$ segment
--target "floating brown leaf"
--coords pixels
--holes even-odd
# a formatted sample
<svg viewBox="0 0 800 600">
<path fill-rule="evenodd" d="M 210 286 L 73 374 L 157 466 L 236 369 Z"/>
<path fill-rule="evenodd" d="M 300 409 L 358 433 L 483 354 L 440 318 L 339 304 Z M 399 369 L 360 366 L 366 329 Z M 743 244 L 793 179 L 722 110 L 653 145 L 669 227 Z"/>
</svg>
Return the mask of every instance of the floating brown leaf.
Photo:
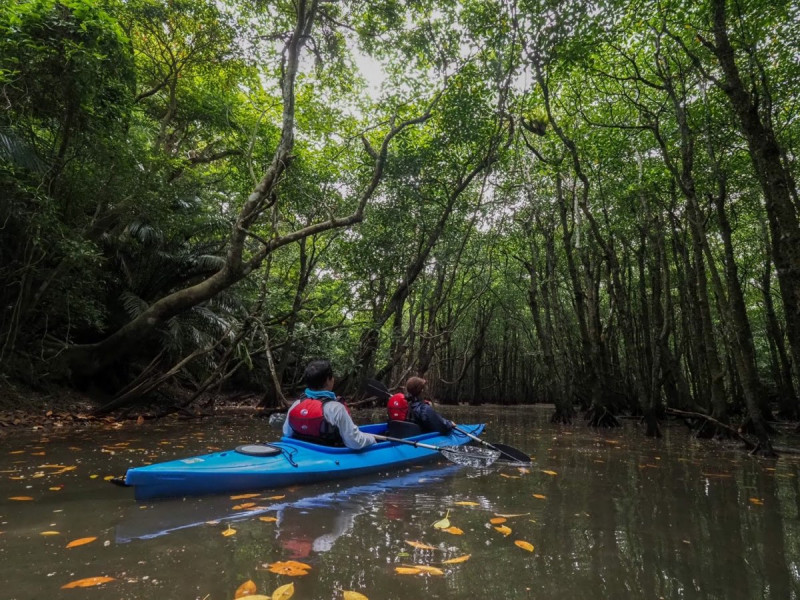
<svg viewBox="0 0 800 600">
<path fill-rule="evenodd" d="M 443 564 L 457 564 L 465 562 L 471 558 L 470 554 L 466 555 L 464 555 L 454 558 L 443 561 Z"/>
<path fill-rule="evenodd" d="M 307 575 L 309 570 L 311 569 L 311 566 L 297 561 L 289 560 L 291 561 L 281 561 L 269 564 L 267 569 L 271 572 L 291 576 L 300 576 Z"/>
<path fill-rule="evenodd" d="M 419 574 L 422 572 L 420 569 L 413 567 L 396 567 L 394 571 L 398 574 L 407 575 L 414 575 Z"/>
<path fill-rule="evenodd" d="M 505 522 L 508 520 L 504 517 L 496 517 L 490 519 L 490 523 L 493 524 L 497 525 Z"/>
<path fill-rule="evenodd" d="M 528 516 L 530 513 L 509 514 L 505 514 L 495 513 L 495 517 L 500 517 L 508 519 L 513 518 L 524 516 Z"/>
<path fill-rule="evenodd" d="M 93 577 L 76 580 L 61 586 L 61 589 L 67 589 L 83 587 L 90 587 L 103 584 L 115 580 L 114 578 L 102 576 Z"/>
<path fill-rule="evenodd" d="M 256 493 L 250 493 L 248 494 L 243 494 L 230 496 L 231 501 L 232 500 L 239 500 L 253 498 L 260 496 L 260 494 Z"/>
<path fill-rule="evenodd" d="M 247 580 L 238 587 L 234 595 L 234 600 L 245 596 L 251 596 L 257 592 L 256 583 L 251 580 Z"/>
<path fill-rule="evenodd" d="M 480 504 L 476 502 L 470 501 L 459 501 L 454 503 L 455 504 L 461 506 L 479 506 Z"/>
<path fill-rule="evenodd" d="M 14 501 L 32 501 L 34 497 L 26 496 L 13 496 L 15 497 L 10 497 L 7 499 Z"/>
<path fill-rule="evenodd" d="M 521 477 L 517 475 L 511 475 L 503 473 L 501 473 L 500 476 L 506 478 L 508 478 L 517 479 Z"/>
<path fill-rule="evenodd" d="M 460 528 L 453 526 L 450 527 L 442 530 L 444 531 L 451 534 L 456 535 L 463 535 L 464 532 Z"/>
<path fill-rule="evenodd" d="M 542 494 L 537 494 L 539 493 L 531 495 L 535 498 L 540 499 L 546 499 L 546 496 Z"/>
<path fill-rule="evenodd" d="M 243 510 L 254 507 L 257 504 L 254 502 L 248 502 L 236 505 L 233 506 L 233 510 Z"/>
<path fill-rule="evenodd" d="M 520 548 L 526 550 L 530 552 L 534 552 L 534 546 L 528 542 L 527 541 L 519 540 L 515 540 L 515 545 Z"/>
<path fill-rule="evenodd" d="M 75 539 L 67 544 L 65 548 L 71 548 L 80 546 L 91 543 L 97 539 L 97 537 L 85 537 L 83 538 Z"/>
<path fill-rule="evenodd" d="M 407 544 L 415 548 L 423 550 L 436 550 L 437 548 L 433 546 L 420 542 L 414 541 L 410 541 L 406 540 Z"/>
<path fill-rule="evenodd" d="M 275 495 L 277 496 L 272 496 L 264 498 L 267 500 L 279 500 L 285 498 L 285 495 Z"/>
<path fill-rule="evenodd" d="M 229 525 L 228 528 L 222 532 L 222 535 L 227 537 L 230 536 L 235 535 L 236 531 L 237 530 L 231 527 Z"/>
<path fill-rule="evenodd" d="M 369 600 L 366 596 L 358 592 L 352 591 L 348 591 L 344 590 L 343 593 L 343 600 Z"/>
<path fill-rule="evenodd" d="M 287 600 L 293 596 L 294 592 L 294 584 L 290 583 L 279 587 L 274 591 L 272 595 L 271 600 Z"/>
<path fill-rule="evenodd" d="M 257 518 L 260 519 L 258 520 L 265 522 L 277 522 L 278 519 L 276 517 L 268 516 L 262 516 Z"/>
<path fill-rule="evenodd" d="M 750 497 L 752 498 L 749 498 L 750 503 L 751 503 L 755 505 L 762 505 L 764 504 L 763 500 L 759 499 L 760 498 Z"/>
<path fill-rule="evenodd" d="M 40 535 L 45 536 L 49 536 L 60 535 L 60 532 L 56 531 L 48 530 L 50 531 L 44 531 L 40 533 Z"/>
<path fill-rule="evenodd" d="M 556 476 L 558 473 L 554 471 L 550 470 L 542 470 L 543 473 L 553 476 Z"/>
<path fill-rule="evenodd" d="M 413 567 L 419 569 L 421 572 L 432 575 L 440 575 L 438 576 L 444 575 L 444 572 L 438 568 L 425 565 L 413 565 Z"/>
<path fill-rule="evenodd" d="M 495 527 L 493 528 L 505 536 L 509 535 L 512 531 L 509 527 L 502 525 L 501 526 Z"/>
</svg>

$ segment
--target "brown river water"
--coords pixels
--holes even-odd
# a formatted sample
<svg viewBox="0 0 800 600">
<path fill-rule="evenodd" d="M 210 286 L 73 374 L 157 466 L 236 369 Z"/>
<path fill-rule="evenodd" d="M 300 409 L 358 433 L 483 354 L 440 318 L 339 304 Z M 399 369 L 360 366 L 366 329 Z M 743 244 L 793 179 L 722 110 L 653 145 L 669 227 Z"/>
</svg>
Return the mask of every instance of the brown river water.
<svg viewBox="0 0 800 600">
<path fill-rule="evenodd" d="M 504 599 L 800 599 L 800 457 L 787 456 L 775 461 L 750 457 L 736 446 L 694 440 L 682 424 L 666 425 L 663 440 L 646 439 L 637 423 L 629 421 L 621 430 L 592 430 L 581 423 L 568 427 L 550 425 L 548 408 L 442 407 L 441 412 L 462 422 L 488 422 L 485 440 L 507 443 L 532 455 L 529 469 L 496 465 L 481 471 L 440 460 L 421 467 L 334 482 L 267 490 L 253 499 L 232 499 L 227 495 L 136 503 L 131 490 L 112 485 L 104 479 L 145 463 L 202 454 L 248 442 L 276 440 L 280 435 L 262 420 L 171 422 L 76 432 L 20 432 L 4 439 L 0 448 L 0 599 L 148 599 L 233 600 L 239 586 L 251 580 L 251 593 L 267 596 L 290 583 L 298 600 L 340 599 L 355 591 L 370 599 L 471 598 Z M 62 588 L 71 582 L 99 576 L 110 580 L 88 587 Z M 356 414 L 360 422 L 380 419 L 379 412 Z M 433 526 L 447 517 L 449 530 Z"/>
</svg>

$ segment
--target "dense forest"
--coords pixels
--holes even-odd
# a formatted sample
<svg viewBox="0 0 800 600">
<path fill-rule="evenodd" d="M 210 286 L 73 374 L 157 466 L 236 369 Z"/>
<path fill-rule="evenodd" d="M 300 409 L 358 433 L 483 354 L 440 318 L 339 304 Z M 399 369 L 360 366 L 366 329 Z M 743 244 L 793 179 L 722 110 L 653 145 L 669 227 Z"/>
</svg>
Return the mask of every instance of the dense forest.
<svg viewBox="0 0 800 600">
<path fill-rule="evenodd" d="M 706 436 L 745 424 L 769 455 L 771 421 L 797 418 L 800 354 L 800 208 L 797 185 L 800 4 L 757 0 L 550 2 L 546 0 L 416 1 L 5 0 L 0 10 L 0 382 L 39 390 L 58 386 L 102 390 L 109 409 L 174 398 L 179 389 L 184 404 L 231 389 L 262 392 L 264 405 L 278 407 L 297 387 L 306 361 L 321 356 L 333 358 L 344 394 L 358 394 L 369 377 L 397 385 L 410 374 L 423 374 L 440 402 L 554 403 L 553 421 L 568 423 L 583 415 L 594 426 L 615 426 L 620 415 L 643 416 L 649 435 L 659 435 L 659 421 L 670 409 L 707 415 Z"/>
</svg>

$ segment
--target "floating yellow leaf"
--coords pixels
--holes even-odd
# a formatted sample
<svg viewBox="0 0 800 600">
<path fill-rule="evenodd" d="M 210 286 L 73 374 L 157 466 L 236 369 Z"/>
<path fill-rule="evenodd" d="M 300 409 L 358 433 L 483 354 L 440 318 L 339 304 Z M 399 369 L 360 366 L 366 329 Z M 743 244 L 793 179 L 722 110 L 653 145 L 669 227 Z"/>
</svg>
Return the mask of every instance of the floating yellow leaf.
<svg viewBox="0 0 800 600">
<path fill-rule="evenodd" d="M 762 505 L 764 504 L 763 500 L 762 500 L 758 498 L 753 497 L 749 498 L 749 500 L 752 504 L 757 505 Z"/>
<path fill-rule="evenodd" d="M 54 486 L 52 487 L 48 487 L 49 491 L 59 491 L 64 488 L 62 487 L 64 486 Z"/>
<path fill-rule="evenodd" d="M 413 567 L 419 569 L 421 572 L 432 575 L 444 575 L 444 572 L 438 568 L 425 565 L 413 565 Z"/>
<path fill-rule="evenodd" d="M 244 596 L 250 596 L 254 594 L 257 590 L 255 582 L 251 580 L 247 580 L 238 587 L 234 595 L 234 599 L 240 598 Z"/>
<path fill-rule="evenodd" d="M 24 453 L 24 450 L 17 450 L 9 452 L 9 454 L 13 455 L 20 454 Z"/>
<path fill-rule="evenodd" d="M 272 496 L 264 498 L 267 500 L 279 500 L 285 498 L 285 495 L 275 495 L 277 496 Z"/>
<path fill-rule="evenodd" d="M 516 546 L 527 551 L 532 552 L 534 551 L 534 547 L 533 545 L 526 541 L 521 540 L 517 540 L 514 542 Z"/>
<path fill-rule="evenodd" d="M 89 476 L 91 480 L 92 479 L 95 479 L 99 477 L 99 475 L 97 474 L 93 474 Z"/>
<path fill-rule="evenodd" d="M 40 533 L 40 535 L 47 536 L 60 535 L 60 532 L 50 530 L 52 531 L 44 531 Z"/>
<path fill-rule="evenodd" d="M 422 572 L 420 569 L 413 567 L 396 567 L 394 571 L 398 574 L 409 575 L 414 575 L 419 574 Z"/>
<path fill-rule="evenodd" d="M 113 475 L 108 475 L 103 477 L 104 481 L 109 481 L 115 478 L 115 476 Z"/>
<path fill-rule="evenodd" d="M 516 475 L 510 475 L 503 473 L 501 473 L 500 476 L 502 477 L 516 479 L 520 478 L 520 476 Z"/>
<path fill-rule="evenodd" d="M 411 546 L 418 549 L 425 550 L 436 550 L 437 548 L 433 546 L 428 545 L 424 543 L 415 541 L 410 541 L 406 540 L 406 543 Z"/>
<path fill-rule="evenodd" d="M 268 522 L 277 522 L 278 519 L 276 517 L 266 516 L 262 516 L 257 518 L 261 521 Z"/>
<path fill-rule="evenodd" d="M 470 501 L 459 501 L 454 503 L 455 504 L 461 506 L 479 506 L 480 504 L 476 502 Z"/>
<path fill-rule="evenodd" d="M 83 537 L 85 538 L 80 538 L 72 541 L 67 544 L 65 548 L 71 548 L 80 546 L 91 543 L 97 539 L 96 537 Z"/>
<path fill-rule="evenodd" d="M 291 561 L 281 561 L 269 564 L 267 569 L 271 572 L 291 576 L 300 576 L 307 575 L 309 570 L 311 569 L 311 566 L 297 561 L 289 560 Z"/>
<path fill-rule="evenodd" d="M 236 531 L 235 529 L 229 526 L 228 527 L 228 528 L 222 532 L 222 535 L 227 537 L 230 536 L 235 535 Z"/>
<path fill-rule="evenodd" d="M 272 600 L 287 600 L 293 596 L 294 592 L 294 583 L 290 583 L 279 587 L 274 591 L 272 596 Z"/>
<path fill-rule="evenodd" d="M 497 517 L 501 517 L 509 519 L 510 518 L 514 518 L 523 516 L 527 516 L 531 513 L 508 514 L 505 514 L 495 513 L 496 518 Z"/>
<path fill-rule="evenodd" d="M 239 504 L 233 506 L 233 510 L 242 510 L 250 508 L 256 505 L 256 503 L 254 502 L 248 502 L 246 503 Z"/>
<path fill-rule="evenodd" d="M 7 499 L 14 501 L 32 501 L 34 497 L 26 496 L 13 496 L 15 497 L 10 497 Z"/>
<path fill-rule="evenodd" d="M 490 523 L 493 524 L 497 525 L 505 522 L 508 520 L 504 517 L 496 517 L 490 519 Z"/>
<path fill-rule="evenodd" d="M 239 500 L 253 498 L 260 496 L 260 494 L 256 493 L 251 493 L 247 494 L 243 494 L 231 496 L 230 497 L 231 500 Z"/>
<path fill-rule="evenodd" d="M 443 564 L 457 564 L 465 562 L 471 558 L 470 554 L 466 555 L 463 555 L 459 557 L 454 558 L 443 561 Z"/>
<path fill-rule="evenodd" d="M 543 473 L 553 476 L 557 476 L 557 472 L 550 470 L 542 470 Z"/>
<path fill-rule="evenodd" d="M 501 526 L 495 527 L 493 528 L 496 530 L 501 533 L 505 536 L 509 535 L 512 531 L 509 527 L 502 525 Z"/>
<path fill-rule="evenodd" d="M 439 529 L 445 529 L 450 527 L 449 514 L 449 509 L 448 509 L 445 517 L 442 519 L 433 523 L 433 527 Z"/>
<path fill-rule="evenodd" d="M 546 496 L 542 494 L 534 494 L 532 495 L 534 498 L 541 499 L 546 499 Z"/>
<path fill-rule="evenodd" d="M 61 586 L 61 589 L 67 589 L 83 587 L 90 587 L 103 584 L 115 580 L 115 579 L 111 577 L 100 576 L 98 577 L 94 577 L 86 578 L 74 581 Z"/>
<path fill-rule="evenodd" d="M 460 528 L 453 526 L 450 527 L 442 530 L 444 531 L 451 534 L 456 535 L 463 535 L 464 532 Z"/>
<path fill-rule="evenodd" d="M 369 600 L 366 596 L 358 592 L 350 591 L 343 591 L 343 600 Z"/>
</svg>

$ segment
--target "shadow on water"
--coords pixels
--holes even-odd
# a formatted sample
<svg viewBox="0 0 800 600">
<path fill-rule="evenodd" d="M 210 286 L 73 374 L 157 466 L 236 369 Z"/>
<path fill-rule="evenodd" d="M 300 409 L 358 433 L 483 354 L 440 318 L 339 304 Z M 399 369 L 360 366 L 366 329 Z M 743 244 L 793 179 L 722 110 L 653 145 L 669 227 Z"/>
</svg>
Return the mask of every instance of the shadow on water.
<svg viewBox="0 0 800 600">
<path fill-rule="evenodd" d="M 199 424 L 116 430 L 44 439 L 38 434 L 14 440 L 0 457 L 0 578 L 4 583 L 2 597 L 17 600 L 40 598 L 230 599 L 239 585 L 251 579 L 263 595 L 293 580 L 296 599 L 342 598 L 342 590 L 357 590 L 369 598 L 412 599 L 424 598 L 571 599 L 623 598 L 800 599 L 800 517 L 799 462 L 789 456 L 776 462 L 753 458 L 733 447 L 691 439 L 683 428 L 666 426 L 664 440 L 648 440 L 633 423 L 618 431 L 594 431 L 583 426 L 557 427 L 549 425 L 547 408 L 476 409 L 442 407 L 455 420 L 490 423 L 485 438 L 524 449 L 536 458 L 529 467 L 498 466 L 482 471 L 441 462 L 425 467 L 352 480 L 267 491 L 254 498 L 207 497 L 136 504 L 130 491 L 111 486 L 102 479 L 149 460 L 165 460 L 268 438 L 261 423 Z M 310 565 L 307 574 L 295 577 L 268 571 L 269 564 L 292 559 Z M 59 589 L 68 581 L 103 575 L 115 580 L 86 591 Z M 441 571 L 412 575 L 397 574 L 396 567 L 421 564 Z M 66 548 L 68 541 L 89 536 L 98 538 L 80 547 Z M 451 529 L 432 526 L 447 517 Z M 452 564 L 445 561 L 469 555 L 465 562 Z M 31 497 L 32 501 L 11 501 L 10 497 Z M 75 468 L 63 471 L 44 464 Z"/>
</svg>

